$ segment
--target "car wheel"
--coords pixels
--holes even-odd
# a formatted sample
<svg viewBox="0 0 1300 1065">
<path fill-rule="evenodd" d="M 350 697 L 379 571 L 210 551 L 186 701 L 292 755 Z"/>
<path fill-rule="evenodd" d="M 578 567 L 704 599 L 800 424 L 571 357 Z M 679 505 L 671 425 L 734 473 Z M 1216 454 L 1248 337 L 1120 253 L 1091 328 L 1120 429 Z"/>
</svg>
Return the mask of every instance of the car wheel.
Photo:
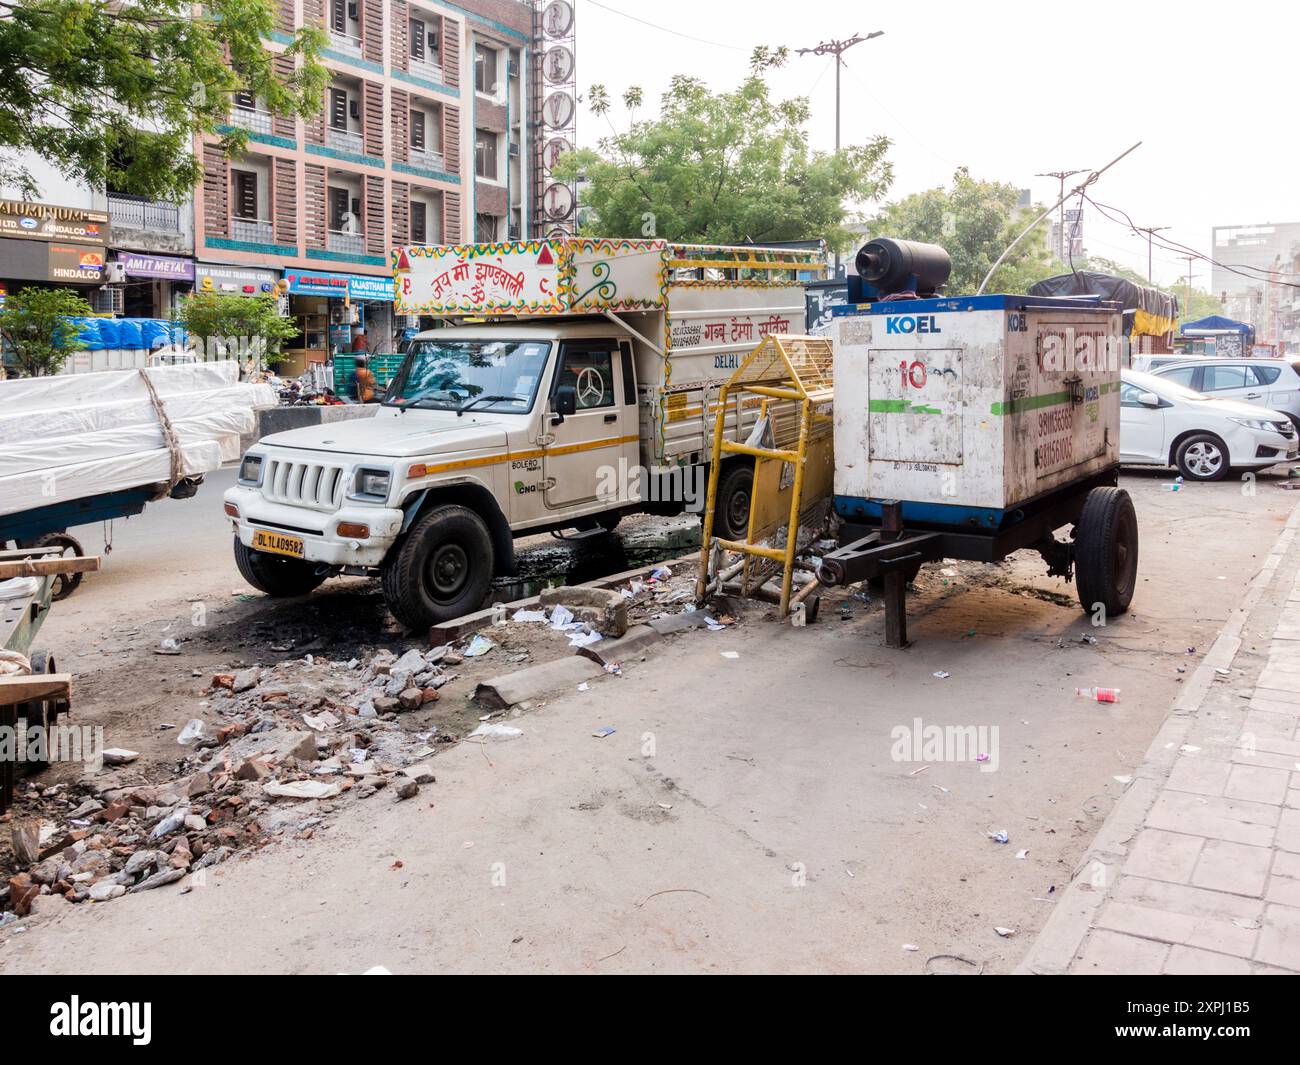
<svg viewBox="0 0 1300 1065">
<path fill-rule="evenodd" d="M 1218 437 L 1207 433 L 1197 433 L 1183 440 L 1176 450 L 1175 464 L 1185 479 L 1197 481 L 1217 481 L 1225 477 L 1229 471 L 1229 458 L 1226 446 Z"/>
</svg>

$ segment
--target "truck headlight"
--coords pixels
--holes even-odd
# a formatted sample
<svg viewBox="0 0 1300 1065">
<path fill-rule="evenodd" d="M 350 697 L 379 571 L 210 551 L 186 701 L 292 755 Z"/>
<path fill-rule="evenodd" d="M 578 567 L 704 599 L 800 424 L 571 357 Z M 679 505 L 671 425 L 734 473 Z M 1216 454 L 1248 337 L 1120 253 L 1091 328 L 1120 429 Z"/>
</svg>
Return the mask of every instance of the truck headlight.
<svg viewBox="0 0 1300 1065">
<path fill-rule="evenodd" d="M 263 457 L 259 455 L 245 455 L 240 466 L 238 476 L 239 483 L 249 485 L 258 485 L 261 481 Z"/>
<path fill-rule="evenodd" d="M 365 469 L 357 469 L 355 481 L 355 496 L 362 498 L 382 501 L 387 499 L 391 478 L 391 472 L 387 470 Z"/>
</svg>

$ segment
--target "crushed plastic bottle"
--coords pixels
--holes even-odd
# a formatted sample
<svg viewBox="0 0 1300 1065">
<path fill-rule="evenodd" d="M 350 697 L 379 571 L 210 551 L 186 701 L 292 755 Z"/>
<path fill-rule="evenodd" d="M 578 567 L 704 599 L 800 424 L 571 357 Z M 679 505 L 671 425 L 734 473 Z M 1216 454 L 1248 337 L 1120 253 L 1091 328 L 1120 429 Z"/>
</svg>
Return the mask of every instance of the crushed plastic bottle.
<svg viewBox="0 0 1300 1065">
<path fill-rule="evenodd" d="M 1094 687 L 1096 688 L 1075 688 L 1076 696 L 1091 699 L 1100 703 L 1116 703 L 1120 701 L 1121 689 L 1115 688 Z"/>
</svg>

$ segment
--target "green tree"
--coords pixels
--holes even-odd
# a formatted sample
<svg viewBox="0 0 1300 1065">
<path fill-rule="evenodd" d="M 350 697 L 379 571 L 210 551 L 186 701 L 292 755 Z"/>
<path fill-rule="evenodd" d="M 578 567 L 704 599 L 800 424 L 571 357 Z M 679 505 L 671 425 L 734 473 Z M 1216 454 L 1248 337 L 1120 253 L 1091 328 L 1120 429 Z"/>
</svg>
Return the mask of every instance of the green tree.
<svg viewBox="0 0 1300 1065">
<path fill-rule="evenodd" d="M 722 244 L 824 238 L 832 248 L 846 249 L 854 236 L 845 228 L 852 219 L 846 203 L 875 200 L 886 192 L 893 175 L 886 156 L 890 141 L 882 136 L 836 153 L 812 152 L 804 129 L 810 113 L 807 99 L 773 100 L 764 73 L 786 61 L 787 49 L 758 48 L 751 59 L 751 73 L 734 92 L 714 93 L 698 78 L 677 74 L 662 99 L 659 116 L 637 120 L 635 113 L 644 96 L 639 88 L 630 89 L 622 99 L 630 114 L 628 129 L 601 139 L 596 150 L 581 150 L 561 158 L 556 171 L 563 181 L 584 177 L 582 208 L 591 230 L 608 237 L 657 237 L 686 242 Z M 607 90 L 597 84 L 587 94 L 594 114 L 607 118 L 611 107 Z"/>
<path fill-rule="evenodd" d="M 204 352 L 224 358 L 252 358 L 255 366 L 276 364 L 282 360 L 278 357 L 281 344 L 298 333 L 296 320 L 279 315 L 274 295 L 245 296 L 222 293 L 196 292 L 184 298 L 173 319 L 189 333 L 192 346 L 200 346 Z"/>
<path fill-rule="evenodd" d="M 1188 322 L 1195 321 L 1211 315 L 1224 315 L 1224 307 L 1221 299 L 1204 290 L 1188 284 L 1188 280 L 1185 276 L 1166 289 L 1178 297 L 1180 306 L 1178 321 L 1179 327 Z"/>
<path fill-rule="evenodd" d="M 253 92 L 272 113 L 309 115 L 320 107 L 328 74 L 318 59 L 326 38 L 320 28 L 299 29 L 284 49 L 297 65 L 291 76 L 280 76 L 265 43 L 275 29 L 275 0 L 206 0 L 201 7 L 184 0 L 0 0 L 0 182 L 15 186 L 26 199 L 40 194 L 21 152 L 35 152 L 71 180 L 99 189 L 108 187 L 151 198 L 181 200 L 202 177 L 193 146 L 196 134 L 215 134 L 226 120 L 234 91 Z M 243 129 L 223 134 L 223 147 L 229 154 L 242 150 L 248 139 Z"/>
<path fill-rule="evenodd" d="M 20 374 L 35 377 L 57 372 L 70 354 L 86 347 L 79 334 L 66 319 L 70 316 L 87 316 L 92 313 L 89 304 L 70 289 L 28 287 L 8 296 L 4 308 L 0 312 L 0 335 L 6 343 L 13 364 Z"/>
<path fill-rule="evenodd" d="M 975 180 L 964 166 L 955 172 L 950 189 L 936 188 L 918 192 L 886 206 L 871 222 L 871 236 L 886 236 L 936 244 L 946 248 L 952 260 L 952 271 L 945 293 L 952 295 L 974 294 L 996 260 L 1043 208 L 1017 208 L 1018 190 L 1008 183 Z M 1030 284 L 1054 274 L 1047 219 L 1026 236 L 993 275 L 985 291 L 1023 293 Z"/>
</svg>

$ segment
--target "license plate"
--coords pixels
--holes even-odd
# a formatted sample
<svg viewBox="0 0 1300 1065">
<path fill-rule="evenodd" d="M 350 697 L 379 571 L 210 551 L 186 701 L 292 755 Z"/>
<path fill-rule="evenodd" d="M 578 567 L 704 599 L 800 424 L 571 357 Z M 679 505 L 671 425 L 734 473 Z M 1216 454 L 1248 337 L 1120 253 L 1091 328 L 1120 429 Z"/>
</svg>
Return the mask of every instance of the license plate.
<svg viewBox="0 0 1300 1065">
<path fill-rule="evenodd" d="M 305 553 L 304 542 L 302 538 L 296 537 L 260 530 L 254 530 L 252 546 L 255 550 L 283 555 L 296 558 L 303 558 Z"/>
</svg>

